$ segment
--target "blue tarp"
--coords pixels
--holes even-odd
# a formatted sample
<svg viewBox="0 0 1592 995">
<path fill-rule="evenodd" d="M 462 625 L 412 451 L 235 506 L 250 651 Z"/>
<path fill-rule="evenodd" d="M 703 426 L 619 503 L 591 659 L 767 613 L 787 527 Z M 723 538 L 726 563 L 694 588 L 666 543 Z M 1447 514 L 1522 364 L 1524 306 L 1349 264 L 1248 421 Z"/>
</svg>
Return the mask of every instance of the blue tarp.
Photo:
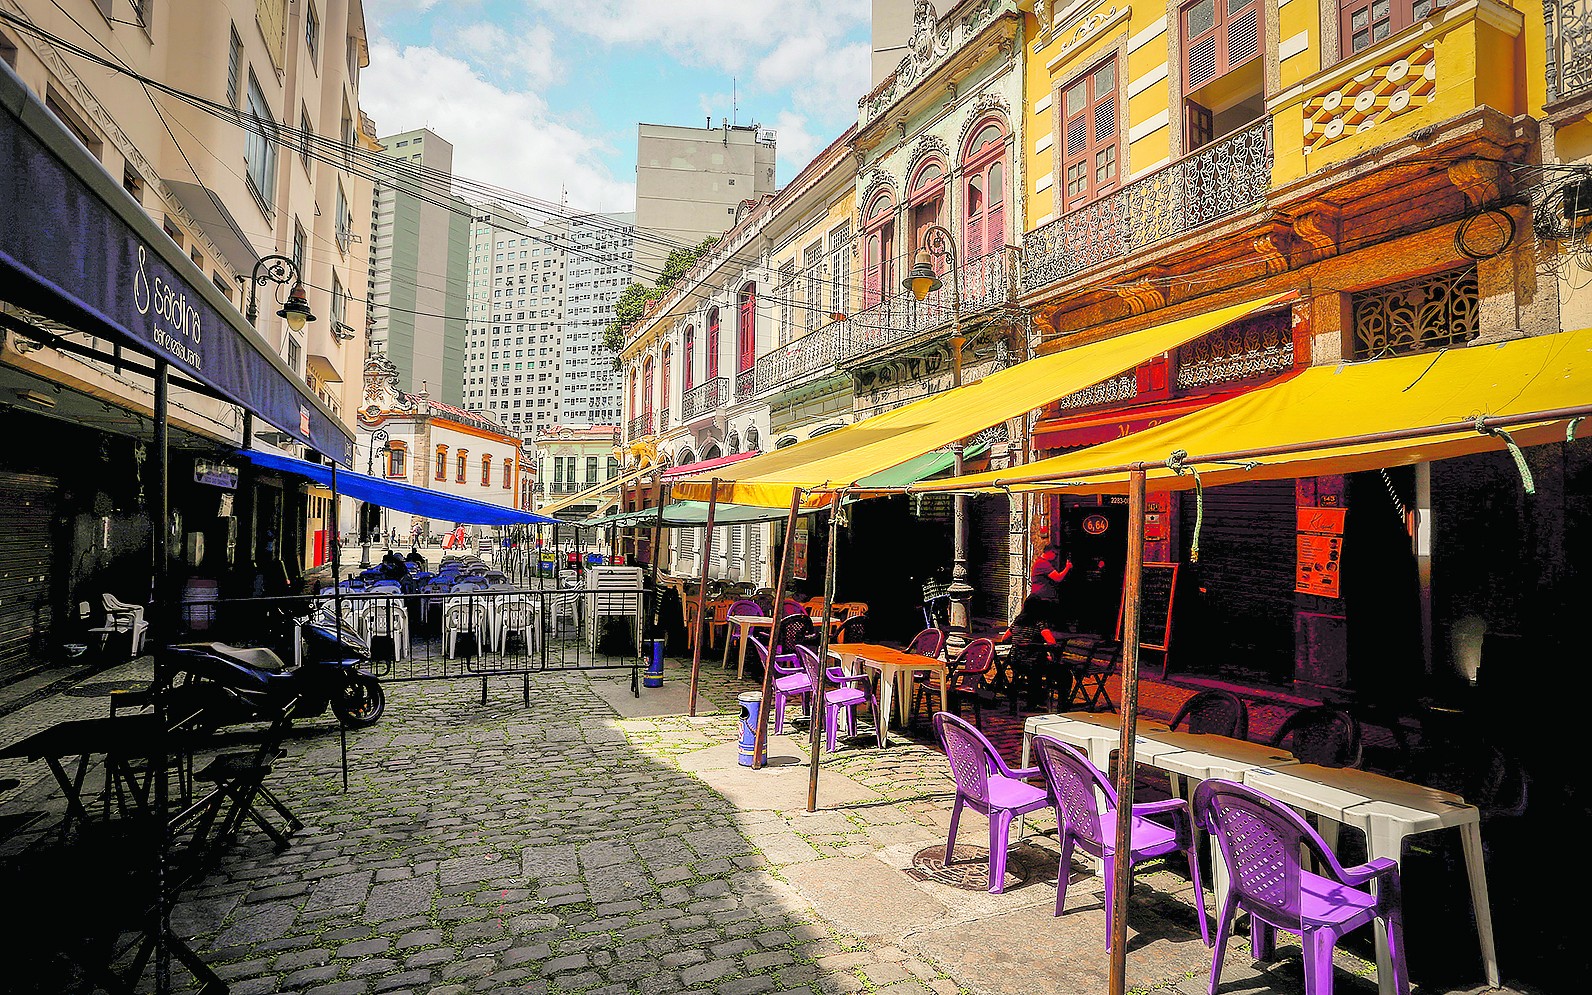
<svg viewBox="0 0 1592 995">
<path fill-rule="evenodd" d="M 392 481 L 345 470 L 337 472 L 336 481 L 338 493 L 392 510 L 465 525 L 566 524 L 550 517 L 437 492 L 405 483 Z M 332 487 L 332 467 L 256 450 L 244 450 L 240 453 L 255 464 L 264 468 L 297 474 L 326 487 Z"/>
</svg>

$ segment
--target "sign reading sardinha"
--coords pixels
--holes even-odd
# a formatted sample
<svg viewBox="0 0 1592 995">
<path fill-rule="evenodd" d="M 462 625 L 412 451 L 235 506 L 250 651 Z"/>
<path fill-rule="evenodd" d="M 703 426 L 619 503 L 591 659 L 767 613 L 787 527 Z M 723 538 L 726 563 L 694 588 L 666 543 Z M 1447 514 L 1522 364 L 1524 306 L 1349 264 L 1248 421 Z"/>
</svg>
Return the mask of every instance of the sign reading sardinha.
<svg viewBox="0 0 1592 995">
<path fill-rule="evenodd" d="M 202 339 L 202 317 L 198 309 L 190 305 L 181 284 L 175 287 L 161 275 L 155 275 L 151 294 L 150 280 L 146 272 L 147 254 L 145 245 L 137 245 L 138 269 L 133 278 L 133 295 L 134 307 L 140 315 L 149 315 L 153 308 L 154 314 L 150 338 L 153 343 L 171 354 L 175 359 L 199 372 L 203 370 L 203 357 L 199 350 Z"/>
</svg>

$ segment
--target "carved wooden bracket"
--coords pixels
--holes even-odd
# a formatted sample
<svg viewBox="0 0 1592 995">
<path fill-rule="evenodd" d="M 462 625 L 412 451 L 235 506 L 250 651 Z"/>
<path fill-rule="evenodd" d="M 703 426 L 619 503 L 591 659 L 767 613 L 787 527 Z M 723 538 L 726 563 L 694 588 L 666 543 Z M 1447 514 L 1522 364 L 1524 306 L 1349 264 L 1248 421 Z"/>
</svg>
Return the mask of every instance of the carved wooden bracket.
<svg viewBox="0 0 1592 995">
<path fill-rule="evenodd" d="M 1165 307 L 1167 302 L 1165 285 L 1151 277 L 1141 279 L 1130 284 L 1119 285 L 1111 289 L 1127 304 L 1131 314 L 1136 316 Z"/>
<path fill-rule="evenodd" d="M 1335 205 L 1320 203 L 1309 206 L 1292 217 L 1292 236 L 1308 248 L 1309 261 L 1316 261 L 1337 254 L 1341 235 L 1341 210 Z"/>
<path fill-rule="evenodd" d="M 1471 208 L 1476 209 L 1498 203 L 1511 186 L 1507 166 L 1500 162 L 1466 158 L 1453 163 L 1448 168 L 1449 179 L 1465 196 Z"/>
<path fill-rule="evenodd" d="M 1293 231 L 1285 222 L 1274 221 L 1271 225 L 1256 236 L 1252 242 L 1253 247 L 1264 263 L 1269 274 L 1276 275 L 1287 271 L 1289 267 L 1289 255 L 1294 242 Z"/>
</svg>

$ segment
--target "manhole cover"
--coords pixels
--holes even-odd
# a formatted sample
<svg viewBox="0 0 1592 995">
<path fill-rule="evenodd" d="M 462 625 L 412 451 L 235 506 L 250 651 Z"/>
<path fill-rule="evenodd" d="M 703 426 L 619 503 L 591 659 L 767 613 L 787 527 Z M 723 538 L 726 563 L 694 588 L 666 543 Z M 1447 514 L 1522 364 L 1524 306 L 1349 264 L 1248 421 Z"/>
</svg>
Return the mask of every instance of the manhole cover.
<svg viewBox="0 0 1592 995">
<path fill-rule="evenodd" d="M 917 880 L 927 880 L 968 891 L 983 892 L 988 890 L 990 882 L 989 854 L 987 848 L 958 845 L 954 848 L 952 864 L 947 865 L 944 860 L 945 850 L 944 845 L 935 845 L 917 853 L 907 874 Z M 1008 867 L 1008 879 L 1012 876 Z"/>
<path fill-rule="evenodd" d="M 68 696 L 79 697 L 104 697 L 115 691 L 137 691 L 146 689 L 149 685 L 149 681 L 104 681 L 79 684 L 65 689 L 63 693 Z"/>
</svg>

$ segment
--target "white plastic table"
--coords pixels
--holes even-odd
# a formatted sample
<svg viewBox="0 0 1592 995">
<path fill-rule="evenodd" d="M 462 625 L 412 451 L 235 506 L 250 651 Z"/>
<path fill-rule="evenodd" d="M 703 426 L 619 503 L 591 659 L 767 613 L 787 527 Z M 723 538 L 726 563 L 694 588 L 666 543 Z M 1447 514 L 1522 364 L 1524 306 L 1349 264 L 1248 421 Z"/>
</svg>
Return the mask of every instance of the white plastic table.
<svg viewBox="0 0 1592 995">
<path fill-rule="evenodd" d="M 1457 795 L 1363 771 L 1302 764 L 1281 769 L 1255 768 L 1245 773 L 1244 783 L 1286 804 L 1362 830 L 1365 834 L 1368 859 L 1386 857 L 1399 863 L 1406 836 L 1446 828 L 1460 829 L 1471 898 L 1486 979 L 1492 989 L 1500 986 L 1479 827 L 1479 810 Z M 1378 931 L 1376 946 L 1379 991 L 1393 992 L 1391 964 L 1383 932 Z"/>
<path fill-rule="evenodd" d="M 1120 716 L 1115 713 L 1100 713 L 1076 711 L 1057 715 L 1038 715 L 1028 718 L 1024 727 L 1022 766 L 1029 766 L 1032 735 L 1046 733 L 1085 752 L 1090 762 L 1103 772 L 1109 770 L 1110 754 L 1120 746 Z M 1136 726 L 1140 732 L 1135 741 L 1135 753 L 1140 762 L 1149 762 L 1148 758 L 1168 750 L 1152 742 L 1143 734 L 1167 729 L 1166 725 L 1155 720 L 1141 719 Z"/>
</svg>

